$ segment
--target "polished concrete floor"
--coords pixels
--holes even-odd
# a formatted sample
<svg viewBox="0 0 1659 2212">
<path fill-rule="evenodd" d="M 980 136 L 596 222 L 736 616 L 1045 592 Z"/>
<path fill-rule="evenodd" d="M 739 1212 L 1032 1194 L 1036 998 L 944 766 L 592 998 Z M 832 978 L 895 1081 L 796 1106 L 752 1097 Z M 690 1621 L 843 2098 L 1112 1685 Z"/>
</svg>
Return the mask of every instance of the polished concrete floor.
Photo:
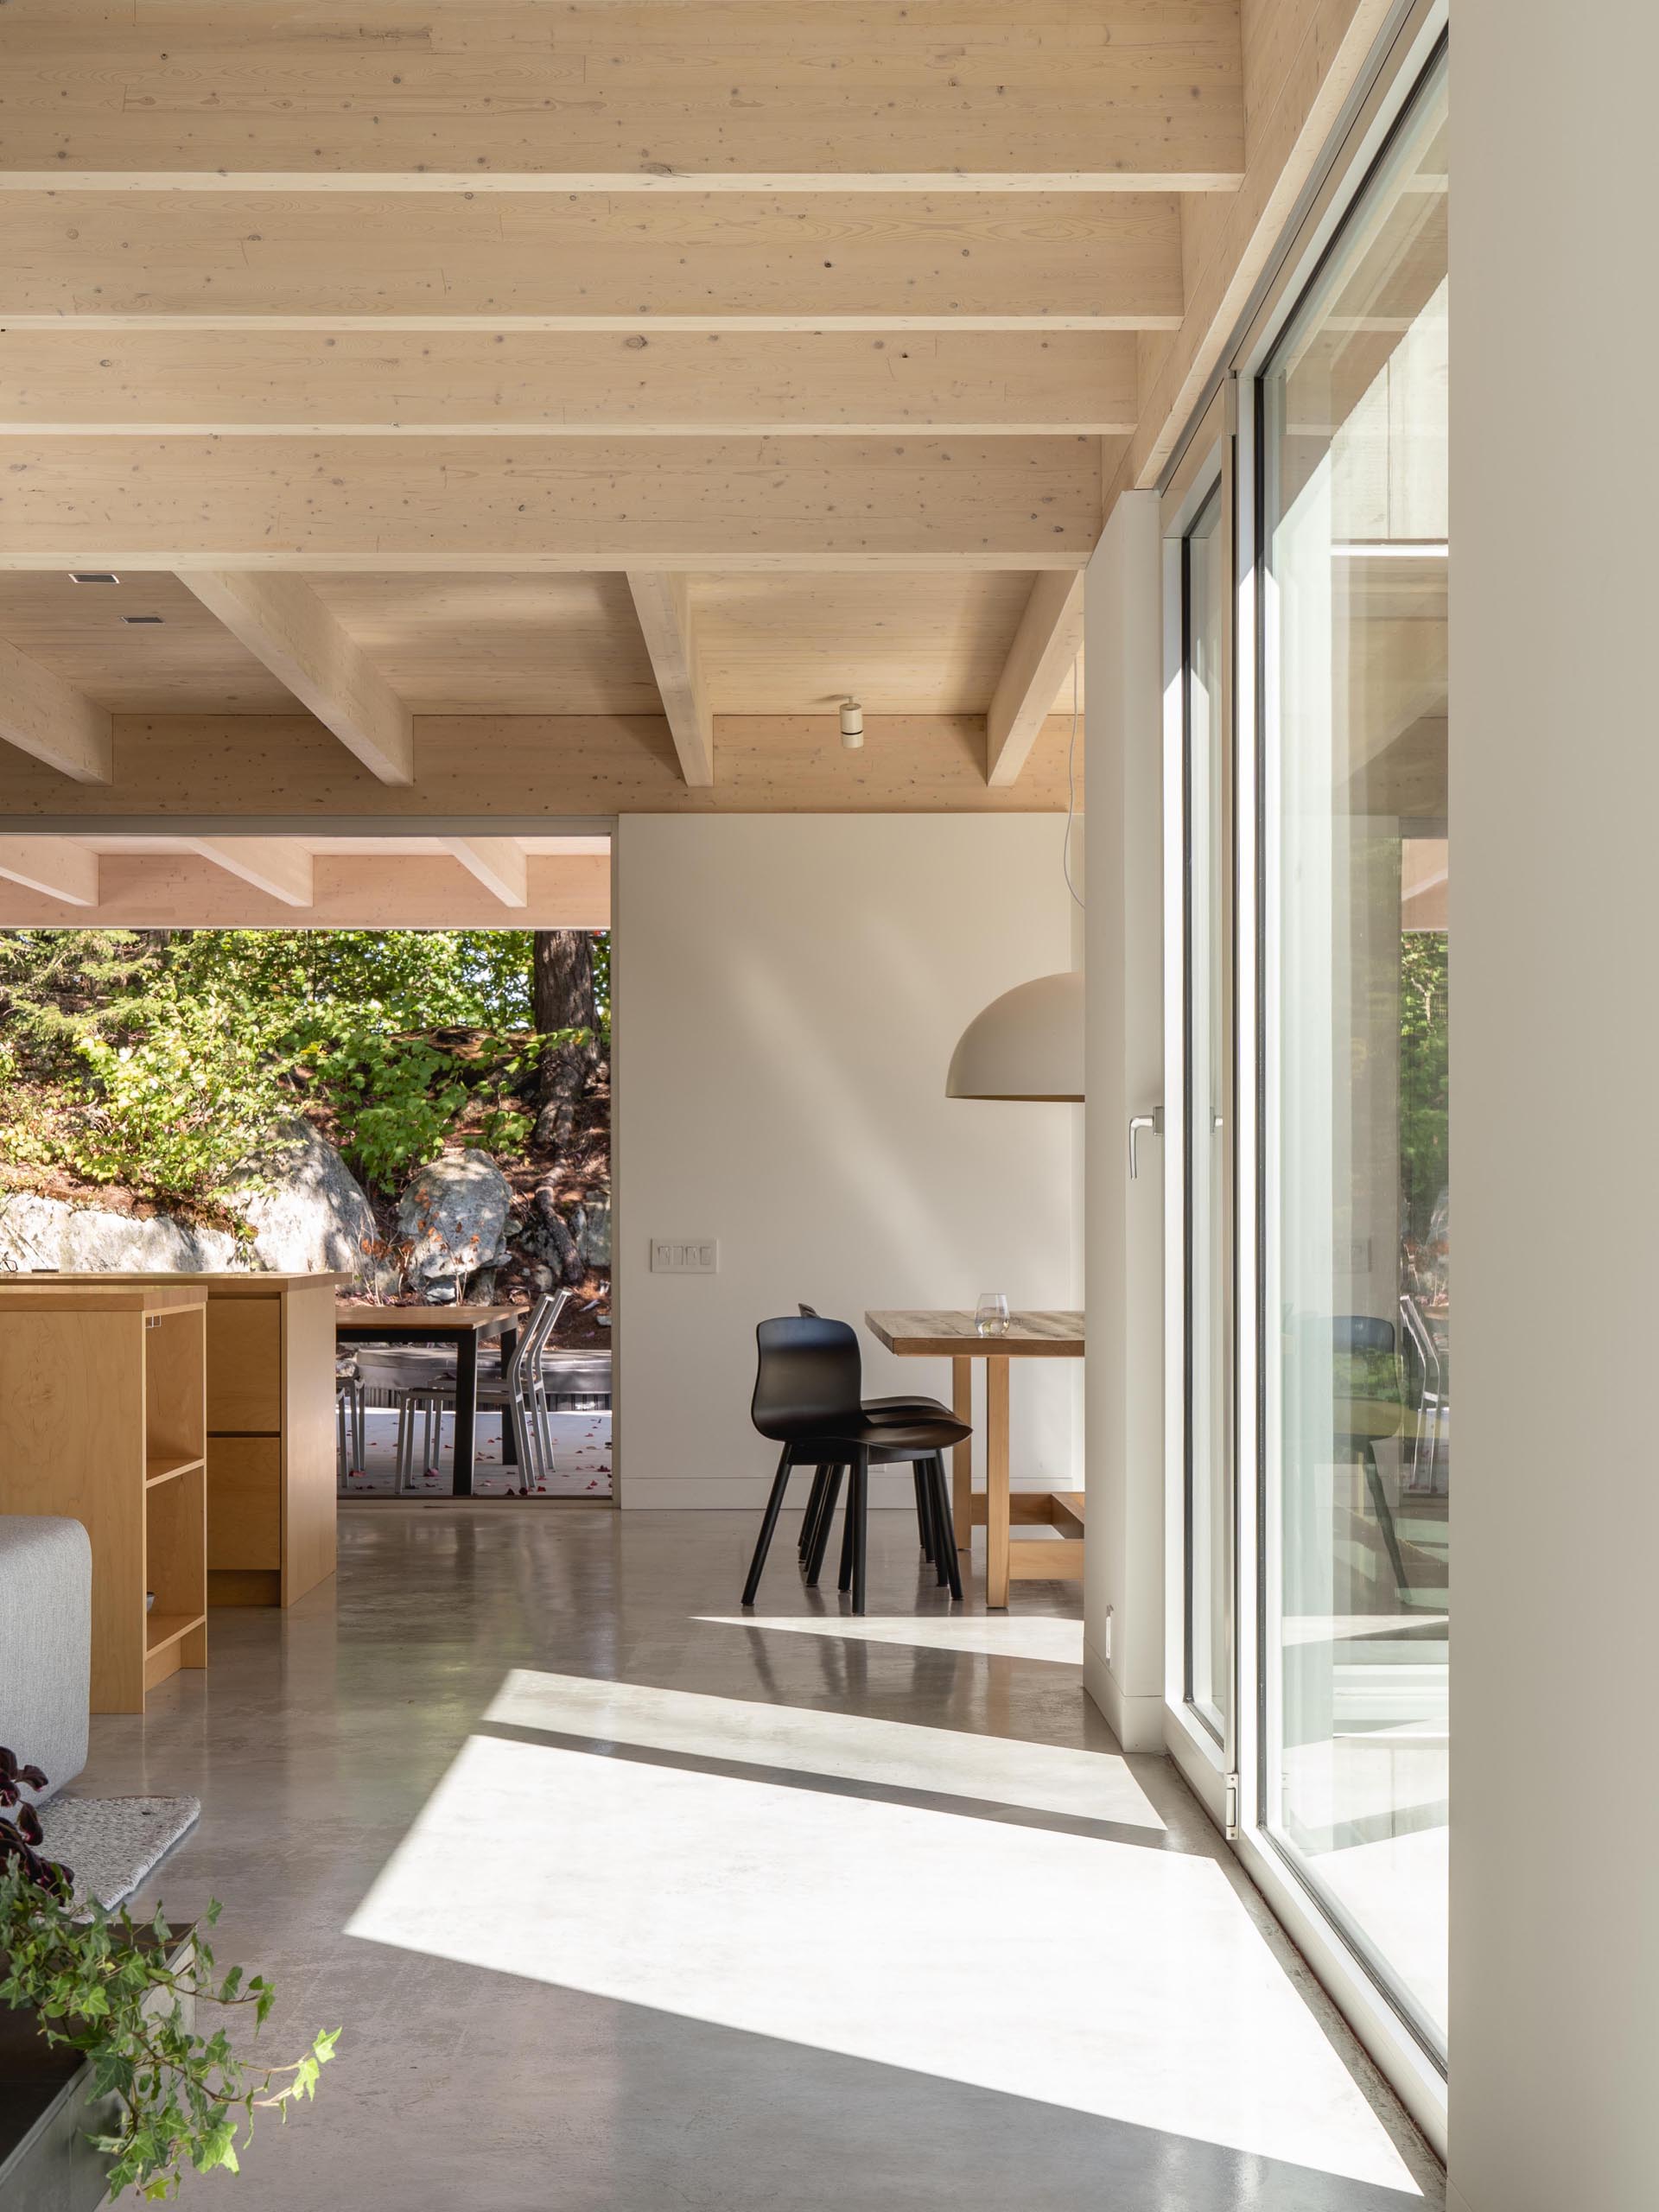
<svg viewBox="0 0 1659 2212">
<path fill-rule="evenodd" d="M 142 1897 L 182 1918 L 221 1898 L 219 1955 L 270 1974 L 280 1998 L 264 2042 L 281 2058 L 319 2024 L 345 2030 L 315 2107 L 261 2130 L 232 2192 L 239 2212 L 895 2212 L 937 2205 L 961 2212 L 1372 2212 L 1441 2203 L 1440 2171 L 1236 1873 L 1196 1805 L 1164 1761 L 1122 1758 L 1082 1691 L 1074 1591 L 1033 1584 L 1009 1616 L 950 1611 L 918 1565 L 907 1516 L 877 1515 L 868 1618 L 800 1587 L 785 1523 L 753 1620 L 737 1614 L 750 1516 L 414 1501 L 344 1509 L 339 1578 L 289 1611 L 216 1613 L 210 1671 L 163 1684 L 144 1720 L 99 1718 L 80 1792 L 197 1791 L 204 1818 Z M 220 2202 L 226 2181 L 187 2183 L 187 2205 Z"/>
</svg>

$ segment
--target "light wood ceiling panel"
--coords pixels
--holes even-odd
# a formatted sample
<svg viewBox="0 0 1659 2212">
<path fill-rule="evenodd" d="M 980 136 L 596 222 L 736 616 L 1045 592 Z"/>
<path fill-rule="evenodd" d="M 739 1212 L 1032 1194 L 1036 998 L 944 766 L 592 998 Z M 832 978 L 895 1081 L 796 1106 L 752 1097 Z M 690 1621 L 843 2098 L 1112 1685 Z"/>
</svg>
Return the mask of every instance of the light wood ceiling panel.
<svg viewBox="0 0 1659 2212">
<path fill-rule="evenodd" d="M 935 428 L 958 435 L 1127 435 L 1135 425 L 1136 334 L 1106 331 L 542 331 L 519 327 L 291 327 L 279 322 L 205 329 L 187 320 L 111 330 L 80 321 L 0 328 L 0 429 L 39 433 L 202 431 L 315 436 L 362 430 L 404 438 L 422 428 L 485 437 L 542 431 L 571 436 L 906 435 Z"/>
<path fill-rule="evenodd" d="M 706 680 L 717 713 L 823 713 L 850 692 L 874 712 L 984 712 L 1031 590 L 1029 575 L 995 574 L 709 577 L 698 578 L 695 597 Z"/>
<path fill-rule="evenodd" d="M 77 585 L 60 571 L 0 572 L 0 637 L 104 708 L 118 712 L 283 713 L 292 709 L 291 695 L 168 573 L 124 574 L 116 585 Z M 130 614 L 160 614 L 157 626 L 130 626 L 120 618 Z"/>
<path fill-rule="evenodd" d="M 372 0 L 353 13 L 266 0 L 209 6 L 162 0 L 116 10 L 104 0 L 51 0 L 51 5 L 12 10 L 4 37 L 8 168 L 56 179 L 178 171 L 231 176 L 382 173 L 538 178 L 556 188 L 660 191 L 682 185 L 879 180 L 882 185 L 1067 181 L 1121 190 L 1161 184 L 1230 189 L 1243 170 L 1245 126 L 1238 0 L 912 0 L 902 9 L 879 0 L 567 1 L 556 8 L 466 0 Z"/>
<path fill-rule="evenodd" d="M 389 569 L 581 571 L 651 564 L 667 570 L 1076 568 L 1085 564 L 1099 533 L 1102 457 L 1117 458 L 1114 441 L 1073 438 L 488 439 L 454 437 L 207 438 L 186 436 L 0 438 L 0 566 L 19 569 L 89 566 L 384 572 Z"/>
<path fill-rule="evenodd" d="M 323 575 L 312 579 L 317 594 L 415 713 L 657 714 L 661 701 L 624 575 Z"/>
<path fill-rule="evenodd" d="M 717 329 L 1045 326 L 1105 329 L 1178 326 L 1183 306 L 1179 202 L 1175 194 L 679 194 L 661 197 L 467 192 L 149 193 L 95 191 L 10 193 L 0 238 L 0 292 L 10 317 L 85 318 L 100 326 L 163 315 L 215 322 L 276 318 L 320 323 L 368 318 L 453 329 L 479 321 L 563 328 L 663 322 Z"/>
</svg>

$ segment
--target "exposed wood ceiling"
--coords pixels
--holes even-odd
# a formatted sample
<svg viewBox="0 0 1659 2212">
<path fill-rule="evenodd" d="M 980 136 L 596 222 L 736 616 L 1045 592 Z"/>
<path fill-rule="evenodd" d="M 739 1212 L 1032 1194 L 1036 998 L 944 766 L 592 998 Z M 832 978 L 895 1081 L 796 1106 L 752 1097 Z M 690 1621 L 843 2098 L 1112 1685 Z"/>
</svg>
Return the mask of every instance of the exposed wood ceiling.
<svg viewBox="0 0 1659 2212">
<path fill-rule="evenodd" d="M 1152 482 L 1387 10 L 1374 0 L 13 0 L 0 10 L 0 640 L 25 658 L 0 712 L 0 806 L 24 814 L 173 812 L 192 788 L 232 817 L 293 796 L 357 813 L 437 813 L 471 751 L 473 814 L 639 804 L 1042 806 L 1058 804 L 1078 625 L 1075 579 L 1119 488 Z M 839 753 L 833 708 L 852 692 L 871 713 L 866 753 Z M 517 864 L 485 855 L 469 880 L 517 884 Z M 118 586 L 72 586 L 69 570 L 116 571 Z"/>
<path fill-rule="evenodd" d="M 610 847 L 603 837 L 183 837 L 118 836 L 91 829 L 74 836 L 0 836 L 0 926 L 606 927 L 610 915 Z"/>
</svg>

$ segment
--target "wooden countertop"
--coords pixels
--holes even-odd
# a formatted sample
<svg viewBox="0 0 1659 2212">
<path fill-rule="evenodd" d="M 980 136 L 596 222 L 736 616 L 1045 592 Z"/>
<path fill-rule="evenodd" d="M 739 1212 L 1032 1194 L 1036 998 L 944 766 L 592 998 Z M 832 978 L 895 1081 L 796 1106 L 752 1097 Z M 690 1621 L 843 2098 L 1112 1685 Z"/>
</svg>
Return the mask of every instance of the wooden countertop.
<svg viewBox="0 0 1659 2212">
<path fill-rule="evenodd" d="M 868 1310 L 864 1316 L 867 1325 L 883 1344 L 898 1355 L 963 1357 L 1081 1357 L 1084 1351 L 1083 1312 L 1060 1309 L 1017 1311 L 1011 1313 L 1007 1329 L 1001 1336 L 982 1336 L 976 1331 L 974 1313 L 964 1309 Z"/>
<path fill-rule="evenodd" d="M 157 1313 L 206 1306 L 207 1291 L 188 1287 L 188 1281 L 124 1283 L 122 1278 L 92 1278 L 84 1282 L 61 1278 L 55 1281 L 30 1277 L 0 1275 L 0 1310 L 16 1312 L 124 1312 Z"/>
<path fill-rule="evenodd" d="M 204 1294 L 258 1295 L 311 1286 L 334 1287 L 353 1281 L 353 1274 L 342 1271 L 313 1271 L 289 1273 L 251 1271 L 221 1271 L 35 1270 L 12 1276 L 0 1275 L 0 1284 L 30 1282 L 44 1285 L 147 1286 L 201 1286 Z"/>
</svg>

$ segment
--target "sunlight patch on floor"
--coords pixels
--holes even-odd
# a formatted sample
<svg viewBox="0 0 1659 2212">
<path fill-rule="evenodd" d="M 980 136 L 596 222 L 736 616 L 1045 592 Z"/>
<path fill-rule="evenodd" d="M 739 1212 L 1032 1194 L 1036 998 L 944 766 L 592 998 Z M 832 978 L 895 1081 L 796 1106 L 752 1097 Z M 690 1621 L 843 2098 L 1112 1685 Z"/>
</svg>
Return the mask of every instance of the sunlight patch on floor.
<svg viewBox="0 0 1659 2212">
<path fill-rule="evenodd" d="M 348 1926 L 352 1936 L 789 2042 L 1420 2194 L 1361 2093 L 1214 1861 L 1072 1834 L 499 1738 L 471 1738 Z M 510 1879 L 457 1879 L 458 1854 L 483 1844 Z M 597 1882 L 571 1881 L 576 1864 L 604 1870 Z"/>
<path fill-rule="evenodd" d="M 1019 1658 L 1083 1667 L 1084 1630 L 1082 1621 L 1039 1616 L 856 1618 L 831 1614 L 802 1617 L 696 1616 L 703 1624 L 736 1626 L 855 1641 L 915 1646 Z"/>
<path fill-rule="evenodd" d="M 485 1717 L 491 1722 L 823 1777 L 978 1800 L 1162 1832 L 1165 1825 L 1119 1755 L 798 1707 L 750 1701 L 582 1677 L 515 1669 L 510 1673 Z"/>
</svg>

